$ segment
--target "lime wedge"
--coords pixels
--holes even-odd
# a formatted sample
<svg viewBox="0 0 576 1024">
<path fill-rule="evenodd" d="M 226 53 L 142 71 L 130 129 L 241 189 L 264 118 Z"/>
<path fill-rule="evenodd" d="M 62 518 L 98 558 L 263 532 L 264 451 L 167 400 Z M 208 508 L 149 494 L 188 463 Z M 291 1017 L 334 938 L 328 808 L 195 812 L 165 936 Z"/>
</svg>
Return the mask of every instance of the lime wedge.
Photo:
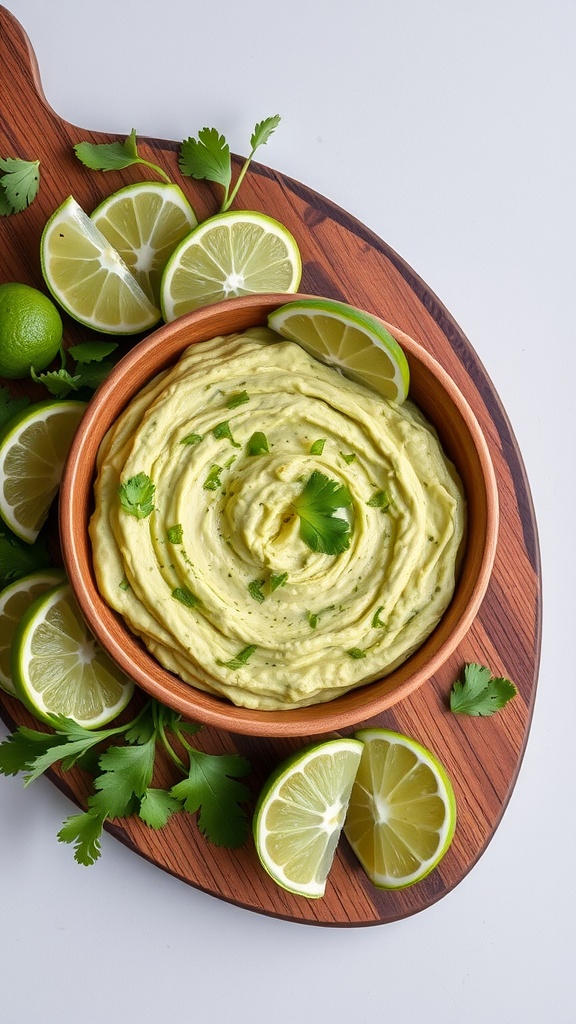
<svg viewBox="0 0 576 1024">
<path fill-rule="evenodd" d="M 112 334 L 133 334 L 146 330 L 156 324 L 161 314 L 146 295 L 116 251 L 71 195 L 54 213 L 45 226 L 41 240 L 41 264 L 45 282 L 55 298 L 71 316 L 88 327 Z"/>
<path fill-rule="evenodd" d="M 86 728 L 96 728 L 109 722 L 125 708 L 132 696 L 134 685 L 111 660 L 88 631 L 68 583 L 63 583 L 36 599 L 24 615 L 14 634 L 11 657 L 12 679 L 16 693 L 38 719 L 50 722 L 50 715 L 58 714 L 72 719 Z"/>
<path fill-rule="evenodd" d="M 64 464 L 75 432 L 86 407 L 85 403 L 73 400 L 48 400 L 29 407 L 10 420 L 0 435 L 0 515 L 15 534 L 28 543 L 34 542 L 48 514 L 49 509 L 58 489 Z"/>
<path fill-rule="evenodd" d="M 350 378 L 371 388 L 387 399 L 399 404 L 405 400 L 408 393 L 410 376 L 408 363 L 403 350 L 381 321 L 377 317 L 344 303 L 328 299 L 312 298 L 293 301 L 273 311 L 268 318 L 269 327 L 282 336 L 298 343 L 315 358 L 336 368 Z"/>
<path fill-rule="evenodd" d="M 301 257 L 295 240 L 287 228 L 277 221 L 258 212 L 242 211 L 228 211 L 208 219 L 196 228 L 182 241 L 168 261 L 161 284 L 161 306 L 164 318 L 168 322 L 189 311 L 229 298 L 255 293 L 278 292 L 292 293 L 297 290 L 302 270 Z"/>
<path fill-rule="evenodd" d="M 89 218 L 118 253 L 150 301 L 157 307 L 160 301 L 160 282 L 165 265 L 177 245 L 197 225 L 197 218 L 182 191 L 177 185 L 163 182 L 143 182 L 127 186 L 114 193 L 95 209 Z"/>
<path fill-rule="evenodd" d="M 400 889 L 420 881 L 434 869 L 446 852 L 452 840 L 456 824 L 456 803 L 450 779 L 436 756 L 413 739 L 385 729 L 360 730 L 355 736 L 365 745 L 350 799 L 344 833 L 366 873 L 375 886 L 385 889 Z"/>
<path fill-rule="evenodd" d="M 15 631 L 24 614 L 35 599 L 65 579 L 63 571 L 56 569 L 46 569 L 37 571 L 19 579 L 5 587 L 0 593 L 0 686 L 8 693 L 15 696 L 16 692 L 12 681 L 10 665 L 10 654 Z"/>
<path fill-rule="evenodd" d="M 263 867 L 281 887 L 293 893 L 310 898 L 318 898 L 324 895 L 327 880 L 343 825 L 350 795 L 362 752 L 362 744 L 355 739 L 342 738 L 321 743 L 298 752 L 283 762 L 268 779 L 261 792 L 254 815 L 254 835 L 257 852 Z"/>
</svg>

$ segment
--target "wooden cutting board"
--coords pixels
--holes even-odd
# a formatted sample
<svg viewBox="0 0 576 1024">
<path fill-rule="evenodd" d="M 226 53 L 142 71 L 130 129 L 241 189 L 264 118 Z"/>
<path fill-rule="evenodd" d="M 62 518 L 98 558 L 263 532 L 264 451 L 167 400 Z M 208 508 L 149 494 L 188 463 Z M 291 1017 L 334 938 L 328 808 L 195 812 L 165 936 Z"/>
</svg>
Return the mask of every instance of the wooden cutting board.
<svg viewBox="0 0 576 1024">
<path fill-rule="evenodd" d="M 531 497 L 520 453 L 501 402 L 478 357 L 450 314 L 410 267 L 365 226 L 305 186 L 262 165 L 253 165 L 242 188 L 242 207 L 265 211 L 285 223 L 299 241 L 304 265 L 301 291 L 341 299 L 374 312 L 420 341 L 450 373 L 472 406 L 490 446 L 499 487 L 500 509 L 499 541 L 493 574 L 484 602 L 470 631 L 443 669 L 417 692 L 371 722 L 414 736 L 442 759 L 454 783 L 459 819 L 453 844 L 438 868 L 425 880 L 402 892 L 377 891 L 367 880 L 342 839 L 323 900 L 309 901 L 278 889 L 259 866 L 251 840 L 239 851 L 218 850 L 201 839 L 191 816 L 176 815 L 164 830 L 155 833 L 137 819 L 110 824 L 109 831 L 133 850 L 189 884 L 242 907 L 299 922 L 327 925 L 354 926 L 389 922 L 422 911 L 454 888 L 481 856 L 502 817 L 519 770 L 529 730 L 537 680 L 541 627 L 539 547 Z M 88 213 L 111 191 L 147 176 L 144 167 L 104 174 L 86 170 L 73 155 L 76 141 L 111 142 L 116 137 L 80 129 L 57 117 L 43 95 L 35 57 L 24 31 L 6 9 L 0 6 L 0 155 L 41 160 L 41 185 L 38 197 L 24 213 L 0 218 L 0 282 L 16 280 L 44 288 L 39 261 L 39 238 L 48 216 L 71 193 Z M 446 703 L 453 682 L 468 661 L 476 661 L 515 681 L 519 695 L 495 716 L 483 719 L 454 716 Z M 254 770 L 251 780 L 254 797 L 268 772 L 303 740 L 266 740 L 202 729 L 197 742 L 209 752 L 237 751 L 251 758 Z M 210 184 L 182 179 L 177 169 L 177 143 L 140 138 L 141 154 L 163 166 L 184 188 L 200 220 L 218 211 L 217 197 Z M 51 780 L 80 805 L 88 792 L 86 778 L 76 770 L 63 776 L 53 771 Z M 0 714 L 6 725 L 35 724 L 17 701 L 0 694 Z M 64 335 L 68 345 L 87 339 L 90 332 L 66 318 Z M 9 385 L 16 394 L 26 391 L 37 400 L 47 396 L 44 390 L 17 381 Z M 157 784 L 170 781 L 169 763 L 160 763 Z M 194 131 L 204 124 L 202 111 L 198 111 Z M 57 535 L 53 526 L 50 540 L 57 552 Z"/>
</svg>

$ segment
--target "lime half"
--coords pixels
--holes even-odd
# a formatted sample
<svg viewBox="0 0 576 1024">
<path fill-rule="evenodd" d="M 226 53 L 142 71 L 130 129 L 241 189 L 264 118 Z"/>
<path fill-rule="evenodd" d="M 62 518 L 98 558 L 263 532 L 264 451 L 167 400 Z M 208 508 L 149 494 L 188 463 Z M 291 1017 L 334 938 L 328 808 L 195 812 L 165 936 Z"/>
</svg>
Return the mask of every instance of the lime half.
<svg viewBox="0 0 576 1024">
<path fill-rule="evenodd" d="M 50 715 L 62 715 L 87 728 L 96 728 L 109 722 L 125 708 L 132 696 L 134 685 L 111 660 L 88 630 L 69 585 L 65 583 L 50 590 L 35 600 L 23 617 L 14 634 L 11 657 L 12 679 L 16 693 L 37 718 L 50 724 Z"/>
<path fill-rule="evenodd" d="M 25 613 L 36 598 L 66 579 L 62 570 L 54 569 L 47 569 L 37 571 L 21 578 L 5 587 L 0 593 L 0 686 L 8 693 L 15 696 L 16 692 L 11 678 L 10 659 L 11 647 L 15 631 Z"/>
<path fill-rule="evenodd" d="M 189 311 L 229 298 L 255 293 L 278 292 L 292 293 L 297 290 L 302 270 L 301 258 L 296 241 L 284 225 L 261 213 L 249 211 L 229 211 L 205 220 L 181 242 L 168 262 L 163 276 L 161 290 L 161 306 L 164 319 L 168 322 Z"/>
<path fill-rule="evenodd" d="M 456 826 L 456 803 L 451 783 L 446 771 L 435 755 L 413 739 L 385 729 L 360 730 L 355 736 L 364 744 L 362 757 L 350 799 L 344 833 L 370 880 L 381 889 L 397 889 L 407 887 L 424 878 L 435 868 L 450 846 Z"/>
<path fill-rule="evenodd" d="M 197 225 L 197 218 L 182 191 L 177 185 L 164 182 L 141 182 L 123 188 L 111 195 L 92 212 L 90 219 L 118 253 L 154 306 L 158 306 L 160 299 L 160 282 L 165 265 L 178 244 Z"/>
<path fill-rule="evenodd" d="M 369 387 L 390 401 L 401 403 L 407 398 L 410 376 L 408 363 L 402 348 L 378 318 L 345 303 L 323 298 L 296 299 L 272 312 L 268 318 L 269 326 L 280 335 L 296 342 L 317 359 L 334 367 L 352 379 Z"/>
<path fill-rule="evenodd" d="M 257 804 L 254 819 L 254 835 L 257 852 L 263 867 L 279 885 L 290 892 L 310 898 L 317 898 L 324 895 L 327 880 L 343 825 L 352 787 L 363 749 L 360 741 L 342 738 L 325 742 L 298 752 L 282 763 L 265 783 Z"/>
<path fill-rule="evenodd" d="M 133 334 L 147 330 L 156 324 L 161 314 L 144 292 L 118 253 L 71 195 L 54 213 L 45 226 L 41 240 L 41 264 L 45 282 L 55 298 L 71 316 L 88 327 L 114 335 Z"/>
<path fill-rule="evenodd" d="M 74 400 L 48 400 L 28 407 L 10 420 L 0 435 L 0 515 L 15 534 L 28 543 L 33 543 L 42 527 L 59 486 L 64 464 L 74 435 L 86 407 L 85 403 Z"/>
</svg>

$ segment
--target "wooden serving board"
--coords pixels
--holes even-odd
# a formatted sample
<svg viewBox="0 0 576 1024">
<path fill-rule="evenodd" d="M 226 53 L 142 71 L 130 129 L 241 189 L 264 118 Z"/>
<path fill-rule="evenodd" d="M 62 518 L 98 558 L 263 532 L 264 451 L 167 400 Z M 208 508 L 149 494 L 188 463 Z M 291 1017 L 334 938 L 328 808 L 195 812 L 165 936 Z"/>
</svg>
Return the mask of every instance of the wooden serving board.
<svg viewBox="0 0 576 1024">
<path fill-rule="evenodd" d="M 541 627 L 539 550 L 533 508 L 521 457 L 504 409 L 478 357 L 446 309 L 401 258 L 362 224 L 305 186 L 261 165 L 253 165 L 242 188 L 242 207 L 265 211 L 285 223 L 298 240 L 304 261 L 301 291 L 342 299 L 380 315 L 419 341 L 450 373 L 472 406 L 490 446 L 499 487 L 500 511 L 499 542 L 491 581 L 477 619 L 447 665 L 416 692 L 371 722 L 414 736 L 442 759 L 454 783 L 459 819 L 453 844 L 438 868 L 426 880 L 398 893 L 376 890 L 367 880 L 346 843 L 342 839 L 323 900 L 308 901 L 280 890 L 260 868 L 251 840 L 239 851 L 218 850 L 200 838 L 192 817 L 179 814 L 159 833 L 132 819 L 110 825 L 109 831 L 133 850 L 189 884 L 245 908 L 299 922 L 327 925 L 354 926 L 389 922 L 422 911 L 454 888 L 480 857 L 501 819 L 519 771 L 531 719 L 538 672 Z M 45 101 L 32 48 L 22 28 L 4 7 L 0 7 L 0 155 L 41 160 L 41 185 L 38 197 L 24 213 L 0 218 L 0 282 L 16 280 L 44 289 L 39 260 L 40 235 L 48 216 L 71 193 L 88 213 L 110 192 L 147 176 L 145 167 L 104 174 L 86 170 L 74 156 L 73 144 L 83 139 L 97 142 L 114 141 L 114 136 L 79 129 L 58 117 Z M 465 661 L 477 661 L 514 680 L 519 695 L 495 716 L 484 719 L 455 716 L 448 710 L 448 694 Z M 205 728 L 197 740 L 209 752 L 239 751 L 251 759 L 254 770 L 251 780 L 254 797 L 268 772 L 303 740 L 268 740 L 228 734 Z M 211 185 L 181 178 L 177 168 L 177 143 L 140 138 L 141 154 L 163 166 L 186 192 L 200 220 L 216 212 L 218 203 Z M 62 776 L 53 771 L 51 779 L 80 805 L 88 792 L 86 778 L 77 770 Z M 35 723 L 16 700 L 0 695 L 0 714 L 7 726 Z M 66 344 L 86 340 L 90 332 L 65 318 Z M 47 396 L 44 390 L 17 381 L 9 385 L 16 394 L 26 391 L 37 400 Z M 160 763 L 156 785 L 170 782 L 169 763 Z M 55 527 L 49 539 L 57 551 Z"/>
</svg>

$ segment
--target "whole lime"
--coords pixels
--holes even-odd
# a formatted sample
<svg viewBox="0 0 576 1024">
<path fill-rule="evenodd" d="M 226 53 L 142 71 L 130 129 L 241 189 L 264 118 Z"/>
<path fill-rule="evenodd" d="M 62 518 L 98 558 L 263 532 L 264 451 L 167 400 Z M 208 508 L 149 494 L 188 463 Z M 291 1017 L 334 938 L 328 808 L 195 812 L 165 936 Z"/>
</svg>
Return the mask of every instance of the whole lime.
<svg viewBox="0 0 576 1024">
<path fill-rule="evenodd" d="M 46 368 L 57 355 L 62 341 L 63 327 L 58 309 L 48 297 L 37 289 L 22 283 L 10 282 L 0 285 L 0 377 L 15 379 L 27 377 L 32 366 L 37 373 Z"/>
</svg>

